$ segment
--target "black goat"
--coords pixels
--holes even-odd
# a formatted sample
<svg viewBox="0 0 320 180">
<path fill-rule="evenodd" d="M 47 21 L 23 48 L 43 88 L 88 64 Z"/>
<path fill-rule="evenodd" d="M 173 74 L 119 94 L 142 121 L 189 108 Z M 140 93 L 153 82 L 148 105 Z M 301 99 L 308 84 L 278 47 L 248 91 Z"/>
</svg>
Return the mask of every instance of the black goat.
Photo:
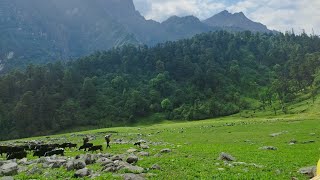
<svg viewBox="0 0 320 180">
<path fill-rule="evenodd" d="M 27 152 L 26 151 L 22 151 L 20 152 L 16 152 L 8 153 L 7 156 L 7 160 L 16 159 L 22 159 L 27 157 Z"/>
<path fill-rule="evenodd" d="M 84 150 L 86 151 L 88 151 L 86 150 L 94 145 L 91 143 L 87 143 L 85 144 L 81 146 L 80 146 L 79 150 L 85 149 Z"/>
<path fill-rule="evenodd" d="M 88 149 L 88 151 L 94 152 L 98 150 L 100 150 L 100 152 L 104 150 L 102 150 L 102 145 L 96 145 L 98 146 L 93 146 Z"/>
<path fill-rule="evenodd" d="M 141 142 L 138 142 L 134 143 L 134 146 L 138 146 L 141 147 Z"/>
<path fill-rule="evenodd" d="M 64 156 L 64 149 L 60 148 L 59 149 L 51 150 L 53 151 L 46 152 L 44 156 L 46 156 L 59 155 Z"/>
</svg>

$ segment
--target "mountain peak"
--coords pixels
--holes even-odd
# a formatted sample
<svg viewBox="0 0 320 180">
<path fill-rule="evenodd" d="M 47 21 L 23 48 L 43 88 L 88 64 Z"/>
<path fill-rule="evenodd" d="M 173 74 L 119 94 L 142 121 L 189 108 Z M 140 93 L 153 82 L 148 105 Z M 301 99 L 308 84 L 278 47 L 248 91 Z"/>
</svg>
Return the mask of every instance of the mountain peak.
<svg viewBox="0 0 320 180">
<path fill-rule="evenodd" d="M 223 11 L 203 21 L 206 24 L 210 26 L 217 27 L 222 27 L 235 29 L 244 30 L 249 30 L 255 32 L 270 32 L 272 31 L 268 30 L 266 26 L 260 23 L 255 22 L 246 17 L 244 13 L 242 12 L 238 12 L 233 14 L 231 13 L 226 10 Z"/>
</svg>

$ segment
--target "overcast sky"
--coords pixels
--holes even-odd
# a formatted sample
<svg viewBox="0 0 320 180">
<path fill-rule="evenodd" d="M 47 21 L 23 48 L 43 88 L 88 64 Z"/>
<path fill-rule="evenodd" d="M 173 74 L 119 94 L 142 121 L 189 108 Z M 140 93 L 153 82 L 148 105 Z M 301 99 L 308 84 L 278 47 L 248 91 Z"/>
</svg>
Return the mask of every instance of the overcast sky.
<svg viewBox="0 0 320 180">
<path fill-rule="evenodd" d="M 227 10 L 234 13 L 240 11 L 244 12 L 246 16 L 255 21 L 260 22 L 268 26 L 269 29 L 279 30 L 283 32 L 287 30 L 295 29 L 296 33 L 301 32 L 303 28 L 308 33 L 312 34 L 312 29 L 314 29 L 315 33 L 319 35 L 320 33 L 320 0 L 133 0 L 138 11 L 148 19 L 153 19 L 160 22 L 173 15 L 183 16 L 188 15 L 192 15 L 196 16 L 202 20 L 207 18 L 223 10 Z"/>
</svg>

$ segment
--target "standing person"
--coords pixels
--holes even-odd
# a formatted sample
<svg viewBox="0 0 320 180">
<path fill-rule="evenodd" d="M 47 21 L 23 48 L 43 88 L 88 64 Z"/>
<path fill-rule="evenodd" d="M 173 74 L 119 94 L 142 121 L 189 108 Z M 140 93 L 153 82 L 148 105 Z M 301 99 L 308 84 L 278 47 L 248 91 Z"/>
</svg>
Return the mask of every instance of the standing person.
<svg viewBox="0 0 320 180">
<path fill-rule="evenodd" d="M 87 144 L 89 141 L 89 137 L 87 136 L 86 135 L 83 139 L 83 145 Z"/>
<path fill-rule="evenodd" d="M 111 134 L 109 134 L 105 136 L 105 139 L 107 144 L 107 148 L 111 148 L 109 142 L 110 144 L 111 139 L 109 138 L 111 138 Z"/>
</svg>

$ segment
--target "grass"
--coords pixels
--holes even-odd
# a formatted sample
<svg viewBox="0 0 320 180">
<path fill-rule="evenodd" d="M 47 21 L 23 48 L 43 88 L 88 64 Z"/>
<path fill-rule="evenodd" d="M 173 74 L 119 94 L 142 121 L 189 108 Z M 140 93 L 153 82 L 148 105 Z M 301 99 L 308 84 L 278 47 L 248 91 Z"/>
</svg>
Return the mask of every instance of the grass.
<svg viewBox="0 0 320 180">
<path fill-rule="evenodd" d="M 104 144 L 103 136 L 109 132 L 113 131 L 118 133 L 113 133 L 112 140 L 121 139 L 131 142 L 128 144 L 112 144 L 112 148 L 104 151 L 105 153 L 120 154 L 124 154 L 129 148 L 133 148 L 133 142 L 143 139 L 149 143 L 150 149 L 146 150 L 150 153 L 150 157 L 142 157 L 136 165 L 146 168 L 150 168 L 153 164 L 157 164 L 161 166 L 161 170 L 148 170 L 156 176 L 150 176 L 148 179 L 239 179 L 292 179 L 292 177 L 296 177 L 300 179 L 308 179 L 307 177 L 298 173 L 297 170 L 302 167 L 309 166 L 315 166 L 320 157 L 320 135 L 319 114 L 320 100 L 316 100 L 315 104 L 310 104 L 305 101 L 297 103 L 289 107 L 291 114 L 274 116 L 268 112 L 257 112 L 253 118 L 244 118 L 239 115 L 221 118 L 198 121 L 177 123 L 177 122 L 164 121 L 160 124 L 146 125 L 140 125 L 136 127 L 125 127 L 102 129 L 50 136 L 50 138 L 59 138 L 81 144 L 83 135 L 93 135 L 97 138 L 91 142 L 95 144 Z M 74 172 L 68 172 L 62 168 L 61 169 L 45 170 L 46 172 L 32 176 L 28 176 L 23 173 L 16 176 L 15 179 L 70 179 Z M 221 152 L 225 152 L 235 156 L 237 162 L 255 163 L 263 168 L 259 168 L 252 166 L 240 165 L 232 167 L 217 159 Z M 119 177 L 115 177 L 110 173 L 103 173 L 95 179 L 119 179 Z M 165 148 L 169 148 L 173 151 L 167 154 L 163 154 L 159 156 L 155 156 L 160 150 Z M 275 151 L 260 150 L 261 146 L 274 146 L 279 149 Z M 74 156 L 84 153 L 84 151 L 67 151 L 66 156 Z M 96 172 L 102 169 L 99 165 L 95 164 L 88 167 Z M 272 137 L 269 134 L 283 132 L 280 136 Z M 36 139 L 40 139 L 49 140 L 45 137 L 23 139 L 25 140 Z M 293 145 L 288 144 L 293 139 L 299 142 Z M 314 143 L 303 144 L 302 142 L 314 140 Z M 29 159 L 34 158 L 29 155 Z"/>
</svg>

